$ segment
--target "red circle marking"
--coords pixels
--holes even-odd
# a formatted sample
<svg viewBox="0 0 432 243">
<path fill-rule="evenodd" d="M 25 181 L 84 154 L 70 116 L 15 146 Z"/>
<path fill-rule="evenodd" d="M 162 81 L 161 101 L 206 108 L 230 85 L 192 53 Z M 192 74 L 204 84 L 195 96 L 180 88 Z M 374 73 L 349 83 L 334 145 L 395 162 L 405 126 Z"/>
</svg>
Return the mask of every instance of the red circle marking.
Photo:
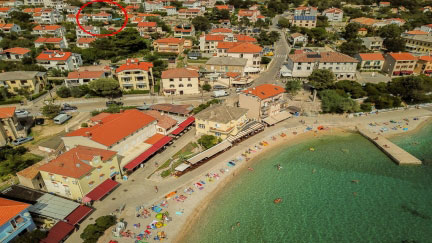
<svg viewBox="0 0 432 243">
<path fill-rule="evenodd" d="M 126 26 L 128 22 L 128 15 L 126 9 L 124 8 L 119 4 L 115 2 L 113 2 L 109 0 L 93 0 L 89 2 L 88 2 L 81 7 L 76 15 L 76 20 L 79 27 L 82 30 L 86 33 L 93 36 L 98 37 L 109 36 L 113 36 L 117 34 L 123 30 Z M 91 4 L 95 3 L 98 2 L 104 2 L 118 6 L 122 11 L 123 12 L 125 17 L 124 22 L 121 28 L 116 31 L 112 33 L 104 34 L 95 34 L 85 30 L 82 26 L 79 20 L 79 16 L 80 16 L 82 10 L 86 7 Z"/>
</svg>

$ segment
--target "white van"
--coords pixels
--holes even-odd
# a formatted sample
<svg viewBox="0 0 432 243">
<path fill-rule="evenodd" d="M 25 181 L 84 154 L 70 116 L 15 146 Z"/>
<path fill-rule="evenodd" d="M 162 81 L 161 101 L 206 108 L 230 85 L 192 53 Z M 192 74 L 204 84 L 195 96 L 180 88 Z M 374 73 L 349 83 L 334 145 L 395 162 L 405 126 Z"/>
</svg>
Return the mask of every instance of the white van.
<svg viewBox="0 0 432 243">
<path fill-rule="evenodd" d="M 59 125 L 64 123 L 72 117 L 71 115 L 65 114 L 61 114 L 57 116 L 53 119 L 55 124 L 59 124 Z"/>
</svg>

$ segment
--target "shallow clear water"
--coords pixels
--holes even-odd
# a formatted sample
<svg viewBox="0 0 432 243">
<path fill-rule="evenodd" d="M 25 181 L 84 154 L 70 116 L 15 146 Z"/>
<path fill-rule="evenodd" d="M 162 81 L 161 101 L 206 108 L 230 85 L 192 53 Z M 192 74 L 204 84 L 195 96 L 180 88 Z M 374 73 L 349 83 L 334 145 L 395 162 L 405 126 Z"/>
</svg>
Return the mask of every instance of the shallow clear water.
<svg viewBox="0 0 432 243">
<path fill-rule="evenodd" d="M 214 197 L 213 201 L 201 215 L 188 235 L 186 242 L 307 242 L 401 242 L 405 240 L 420 242 L 432 242 L 432 167 L 429 162 L 424 166 L 398 166 L 371 143 L 358 134 L 339 136 L 327 136 L 313 139 L 298 144 L 281 147 L 263 155 L 251 164 L 254 168 L 253 172 L 247 170 L 239 174 L 221 193 Z M 396 143 L 421 159 L 430 161 L 432 157 L 432 126 L 427 126 L 418 133 L 407 137 L 399 136 L 391 139 Z M 279 204 L 272 203 L 275 198 L 282 198 L 283 202 Z M 281 164 L 283 169 L 278 171 L 274 165 Z M 315 152 L 309 151 L 309 147 L 315 147 Z M 240 226 L 231 227 L 240 221 Z M 354 184 L 352 180 L 359 180 Z"/>
</svg>

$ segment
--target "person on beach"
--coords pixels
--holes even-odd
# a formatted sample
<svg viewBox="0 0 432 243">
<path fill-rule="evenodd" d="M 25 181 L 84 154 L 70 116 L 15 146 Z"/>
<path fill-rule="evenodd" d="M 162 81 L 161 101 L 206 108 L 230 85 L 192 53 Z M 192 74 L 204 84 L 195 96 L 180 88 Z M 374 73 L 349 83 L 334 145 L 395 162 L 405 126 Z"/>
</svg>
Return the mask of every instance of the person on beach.
<svg viewBox="0 0 432 243">
<path fill-rule="evenodd" d="M 153 187 L 155 188 L 156 193 L 158 193 L 158 187 L 157 186 Z"/>
</svg>

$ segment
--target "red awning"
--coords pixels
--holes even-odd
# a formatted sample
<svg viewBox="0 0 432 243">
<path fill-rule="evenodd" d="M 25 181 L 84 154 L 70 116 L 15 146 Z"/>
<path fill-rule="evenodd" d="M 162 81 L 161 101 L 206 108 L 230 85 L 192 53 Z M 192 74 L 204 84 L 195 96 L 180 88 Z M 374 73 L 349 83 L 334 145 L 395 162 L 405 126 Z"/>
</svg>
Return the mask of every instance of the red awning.
<svg viewBox="0 0 432 243">
<path fill-rule="evenodd" d="M 181 133 L 185 128 L 186 127 L 179 127 L 177 128 L 173 131 L 170 133 L 173 135 L 177 135 Z"/>
<path fill-rule="evenodd" d="M 41 242 L 46 243 L 57 243 L 65 239 L 75 228 L 74 226 L 68 223 L 61 221 L 60 221 L 52 227 L 49 232 L 46 238 L 41 240 Z"/>
<path fill-rule="evenodd" d="M 423 72 L 427 74 L 432 73 L 432 70 L 426 70 Z"/>
<path fill-rule="evenodd" d="M 82 205 L 79 206 L 79 207 L 75 209 L 72 213 L 68 215 L 65 219 L 69 224 L 75 225 L 78 223 L 85 217 L 93 211 L 93 209 L 89 207 Z"/>
<path fill-rule="evenodd" d="M 192 115 L 190 118 L 189 116 L 186 120 L 179 124 L 179 127 L 181 127 L 185 128 L 190 125 L 195 121 L 195 119 Z"/>
<path fill-rule="evenodd" d="M 168 136 L 165 136 L 162 138 L 151 147 L 140 155 L 124 166 L 124 168 L 130 171 L 137 167 L 137 166 L 143 162 L 160 149 L 167 144 L 172 140 L 172 138 Z"/>
<path fill-rule="evenodd" d="M 393 75 L 400 75 L 401 72 L 400 71 L 397 71 L 393 72 Z"/>
<path fill-rule="evenodd" d="M 414 72 L 412 71 L 401 71 L 402 74 L 411 74 Z"/>
<path fill-rule="evenodd" d="M 86 197 L 90 198 L 91 200 L 95 201 L 100 199 L 116 187 L 119 183 L 110 179 L 107 179 L 99 185 L 87 194 Z"/>
</svg>

